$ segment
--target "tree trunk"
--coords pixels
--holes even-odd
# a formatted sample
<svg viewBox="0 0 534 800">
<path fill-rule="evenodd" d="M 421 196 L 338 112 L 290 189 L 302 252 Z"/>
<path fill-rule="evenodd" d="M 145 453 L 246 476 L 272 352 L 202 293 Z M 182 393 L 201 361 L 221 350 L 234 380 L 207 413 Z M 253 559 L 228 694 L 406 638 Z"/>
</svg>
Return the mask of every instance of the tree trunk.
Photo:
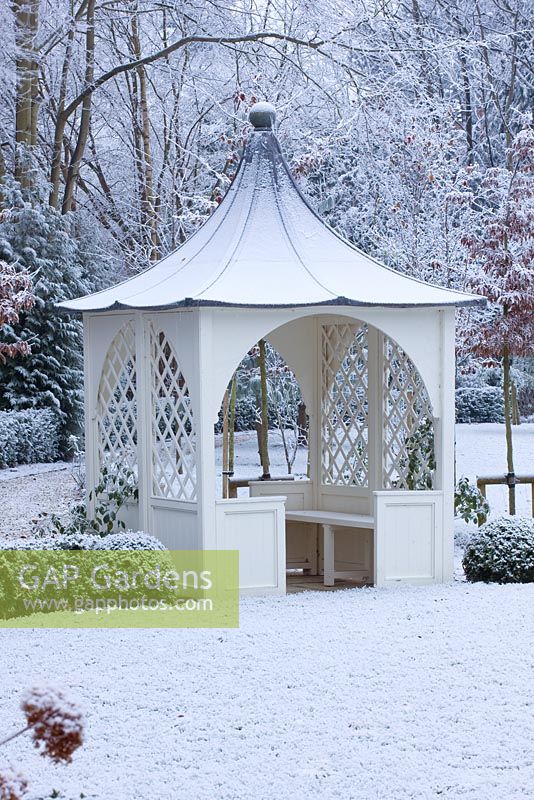
<svg viewBox="0 0 534 800">
<path fill-rule="evenodd" d="M 88 93 L 83 99 L 80 124 L 77 141 L 68 170 L 62 206 L 62 213 L 66 214 L 73 209 L 74 193 L 80 170 L 81 163 L 89 133 L 91 118 L 92 93 Z M 86 52 L 85 83 L 86 87 L 91 86 L 94 78 L 95 30 L 95 0 L 88 0 L 86 14 Z"/>
<path fill-rule="evenodd" d="M 229 475 L 228 476 L 229 468 L 229 391 L 226 389 L 223 400 L 222 413 L 223 422 L 222 439 L 222 498 L 229 498 L 229 489 L 228 485 Z"/>
<path fill-rule="evenodd" d="M 512 416 L 512 424 L 516 426 L 520 424 L 520 414 L 519 409 L 517 388 L 516 384 L 512 380 L 511 385 L 511 394 Z"/>
<path fill-rule="evenodd" d="M 159 258 L 159 239 L 158 235 L 153 184 L 153 165 L 151 149 L 150 128 L 147 93 L 146 71 L 144 66 L 140 66 L 136 69 L 139 82 L 139 96 L 140 128 L 142 147 L 141 152 L 143 184 L 141 188 L 142 208 L 142 214 L 148 233 L 149 245 L 149 259 L 152 263 Z M 141 45 L 137 17 L 134 13 L 131 24 L 132 35 L 131 37 L 133 53 L 135 60 L 141 59 Z"/>
<path fill-rule="evenodd" d="M 228 465 L 229 477 L 233 476 L 234 472 L 235 448 L 235 418 L 236 410 L 237 388 L 237 374 L 234 372 L 231 385 L 229 417 L 229 454 Z"/>
<path fill-rule="evenodd" d="M 308 422 L 305 403 L 301 402 L 298 407 L 297 421 L 298 431 L 298 444 L 302 446 L 308 446 Z"/>
<path fill-rule="evenodd" d="M 15 134 L 16 151 L 15 156 L 15 177 L 23 188 L 31 188 L 33 182 L 29 159 L 33 147 L 36 143 L 37 135 L 38 91 L 38 67 L 35 46 L 38 24 L 39 0 L 11 0 L 15 23 L 15 40 L 17 49 L 16 64 Z"/>
<path fill-rule="evenodd" d="M 260 374 L 261 406 L 261 422 L 260 439 L 259 443 L 260 447 L 260 461 L 263 471 L 262 480 L 270 480 L 270 470 L 268 446 L 268 400 L 267 381 L 266 358 L 266 345 L 265 340 L 261 339 L 259 343 L 259 355 L 258 359 Z"/>
<path fill-rule="evenodd" d="M 509 513 L 514 516 L 516 512 L 515 484 L 515 480 L 513 454 L 512 421 L 511 385 L 510 376 L 510 354 L 506 344 L 503 351 L 502 367 L 503 365 L 503 383 L 504 405 L 507 461 L 509 500 Z"/>
</svg>

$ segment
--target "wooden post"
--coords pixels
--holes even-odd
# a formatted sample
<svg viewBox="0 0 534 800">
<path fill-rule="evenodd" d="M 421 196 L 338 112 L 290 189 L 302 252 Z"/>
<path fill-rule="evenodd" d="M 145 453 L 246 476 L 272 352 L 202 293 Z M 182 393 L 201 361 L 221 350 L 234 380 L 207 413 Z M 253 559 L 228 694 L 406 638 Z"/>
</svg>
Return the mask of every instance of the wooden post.
<svg viewBox="0 0 534 800">
<path fill-rule="evenodd" d="M 507 346 L 505 345 L 502 358 L 503 372 L 504 411 L 505 419 L 506 448 L 507 458 L 508 480 L 507 480 L 509 499 L 509 511 L 510 515 L 516 515 L 516 509 L 515 483 L 514 474 L 513 449 L 512 422 L 511 389 L 510 370 L 510 354 Z"/>
<path fill-rule="evenodd" d="M 228 418 L 229 414 L 229 394 L 228 389 L 226 389 L 223 400 L 222 413 L 223 420 L 222 441 L 222 498 L 228 498 L 229 458 L 229 422 Z"/>
<path fill-rule="evenodd" d="M 233 476 L 234 470 L 235 437 L 235 419 L 236 409 L 237 387 L 237 373 L 234 373 L 231 384 L 229 419 L 229 452 L 228 465 L 229 477 Z"/>
<path fill-rule="evenodd" d="M 145 323 L 146 318 L 143 312 L 138 311 L 134 317 L 135 334 L 136 377 L 137 397 L 137 438 L 139 525 L 142 530 L 151 533 L 151 520 L 150 497 L 152 493 L 152 455 L 151 451 L 152 431 L 151 372 L 151 355 L 149 341 L 149 334 Z"/>
<path fill-rule="evenodd" d="M 260 447 L 260 456 L 263 475 L 262 473 L 262 480 L 270 480 L 270 471 L 268 445 L 268 398 L 267 381 L 266 358 L 266 342 L 262 339 L 259 343 L 259 363 L 261 394 L 261 416 Z"/>
<path fill-rule="evenodd" d="M 517 387 L 514 381 L 511 384 L 511 401 L 512 423 L 514 425 L 520 425 L 520 418 L 518 402 Z"/>
</svg>

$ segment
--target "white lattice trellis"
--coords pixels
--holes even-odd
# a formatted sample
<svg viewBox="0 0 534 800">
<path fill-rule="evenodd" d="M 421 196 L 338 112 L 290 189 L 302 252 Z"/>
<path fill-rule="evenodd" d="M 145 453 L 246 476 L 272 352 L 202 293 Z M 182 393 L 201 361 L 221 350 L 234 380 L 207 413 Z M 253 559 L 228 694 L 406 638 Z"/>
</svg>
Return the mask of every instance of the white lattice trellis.
<svg viewBox="0 0 534 800">
<path fill-rule="evenodd" d="M 432 408 L 429 397 L 422 380 L 412 361 L 398 345 L 388 338 L 384 336 L 384 395 L 383 488 L 410 489 L 432 489 L 435 466 L 433 424 Z"/>
<path fill-rule="evenodd" d="M 368 344 L 367 327 L 350 324 L 331 324 L 322 326 L 322 423 L 321 427 L 322 471 L 322 484 L 329 485 L 368 486 Z"/>
<path fill-rule="evenodd" d="M 157 332 L 151 327 L 151 382 L 153 433 L 152 438 L 152 458 L 153 494 L 157 496 L 188 501 L 193 501 L 196 497 L 196 460 L 194 423 L 188 388 L 172 347 L 163 332 Z"/>
<path fill-rule="evenodd" d="M 97 403 L 98 454 L 100 467 L 108 460 L 119 459 L 135 470 L 137 466 L 137 416 L 135 338 L 133 323 L 128 321 L 118 332 L 112 342 L 105 359 L 100 380 Z"/>
</svg>

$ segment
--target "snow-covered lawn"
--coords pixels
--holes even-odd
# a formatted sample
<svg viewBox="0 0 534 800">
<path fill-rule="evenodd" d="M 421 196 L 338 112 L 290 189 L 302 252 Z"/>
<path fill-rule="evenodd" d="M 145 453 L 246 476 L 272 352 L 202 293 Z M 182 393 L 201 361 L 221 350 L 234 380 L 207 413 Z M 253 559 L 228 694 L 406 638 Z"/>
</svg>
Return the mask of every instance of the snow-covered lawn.
<svg viewBox="0 0 534 800">
<path fill-rule="evenodd" d="M 505 432 L 503 424 L 487 423 L 488 424 L 470 425 L 456 425 L 456 467 L 457 477 L 464 475 L 474 480 L 477 475 L 499 475 L 507 472 L 506 465 Z M 534 474 L 534 423 L 524 423 L 513 428 L 515 470 L 517 474 Z M 506 513 L 508 504 L 507 499 L 508 491 L 506 486 L 489 486 L 488 491 L 488 499 L 493 514 Z M 516 488 L 518 507 L 518 513 L 531 516 L 530 485 L 521 485 Z"/>
<path fill-rule="evenodd" d="M 455 585 L 387 590 L 358 589 L 332 593 L 312 593 L 243 602 L 240 631 L 3 631 L 1 735 L 21 720 L 17 708 L 20 690 L 36 681 L 56 684 L 81 698 L 87 710 L 87 740 L 70 767 L 53 767 L 33 751 L 28 740 L 13 741 L 1 754 L 24 769 L 32 781 L 32 797 L 47 796 L 52 788 L 62 789 L 69 800 L 84 796 L 106 800 L 259 800 L 305 798 L 355 800 L 454 798 L 477 800 L 531 798 L 534 785 L 533 748 L 534 586 Z"/>
<path fill-rule="evenodd" d="M 82 700 L 87 716 L 86 742 L 69 767 L 54 767 L 36 754 L 28 738 L 17 739 L 1 749 L 2 761 L 23 770 L 31 781 L 30 799 L 49 797 L 53 788 L 70 800 L 83 796 L 100 800 L 335 800 L 391 800 L 443 798 L 470 800 L 532 798 L 534 789 L 534 586 L 490 586 L 458 582 L 444 586 L 382 590 L 361 589 L 242 601 L 240 630 L 225 631 L 42 631 L 1 631 L 0 741 L 23 721 L 17 705 L 22 691 L 35 683 L 56 685 Z M 504 470 L 502 426 L 457 426 L 458 475 Z M 1 510 L 15 506 L 20 519 L 35 506 L 30 475 L 0 481 Z M 515 429 L 518 472 L 533 470 L 534 424 Z M 247 474 L 258 472 L 253 438 L 242 449 L 238 467 Z M 505 510 L 497 489 L 490 490 L 495 511 Z M 68 472 L 48 473 L 50 481 L 66 484 Z M 273 464 L 282 471 L 281 450 L 273 448 Z M 47 477 L 35 468 L 45 486 Z"/>
</svg>

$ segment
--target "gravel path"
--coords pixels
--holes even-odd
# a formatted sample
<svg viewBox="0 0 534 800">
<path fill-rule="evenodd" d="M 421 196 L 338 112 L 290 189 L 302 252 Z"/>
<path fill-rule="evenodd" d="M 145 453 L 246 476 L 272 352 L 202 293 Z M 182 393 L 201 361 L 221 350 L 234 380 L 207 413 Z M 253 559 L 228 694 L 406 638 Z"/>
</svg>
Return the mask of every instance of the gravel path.
<svg viewBox="0 0 534 800">
<path fill-rule="evenodd" d="M 32 521 L 42 512 L 64 513 L 75 496 L 76 485 L 66 464 L 48 465 L 54 468 L 43 471 L 43 465 L 35 465 L 32 472 L 28 466 L 20 474 L 19 470 L 2 470 L 0 474 L 0 537 L 23 536 L 31 532 L 33 526 Z"/>
</svg>

